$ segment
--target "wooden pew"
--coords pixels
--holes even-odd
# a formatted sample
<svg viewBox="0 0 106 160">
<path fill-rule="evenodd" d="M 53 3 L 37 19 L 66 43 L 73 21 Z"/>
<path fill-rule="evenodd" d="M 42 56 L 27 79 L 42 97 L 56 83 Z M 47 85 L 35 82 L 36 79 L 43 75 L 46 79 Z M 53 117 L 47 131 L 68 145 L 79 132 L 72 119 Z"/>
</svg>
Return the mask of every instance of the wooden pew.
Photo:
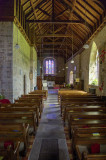
<svg viewBox="0 0 106 160">
<path fill-rule="evenodd" d="M 67 117 L 67 113 L 68 114 L 71 112 L 81 112 L 79 113 L 86 111 L 86 112 L 93 111 L 91 112 L 96 111 L 100 111 L 101 112 L 105 111 L 106 113 L 106 107 L 103 106 L 105 105 L 96 105 L 82 106 L 79 105 L 75 106 L 68 106 L 64 107 L 63 114 L 63 118 L 64 124 Z"/>
<path fill-rule="evenodd" d="M 34 133 L 33 131 L 34 134 L 36 131 L 36 125 L 37 127 L 36 122 L 36 114 L 32 112 L 14 112 L 12 115 L 11 112 L 5 113 L 1 112 L 3 113 L 0 113 L 0 124 L 3 123 L 3 124 L 6 123 L 4 124 L 8 123 L 12 123 L 13 122 L 17 124 L 18 123 L 24 124 L 22 123 L 29 124 L 31 126 L 33 126 Z"/>
<path fill-rule="evenodd" d="M 33 98 L 37 99 L 38 98 L 42 100 L 43 100 L 43 96 L 39 94 L 28 94 L 26 95 L 21 95 L 20 99 L 21 98 Z"/>
<path fill-rule="evenodd" d="M 0 149 L 0 157 L 3 157 L 3 160 L 19 160 L 19 150 L 20 142 L 19 141 L 15 144 L 15 148 L 13 149 L 10 144 L 7 148 L 8 149 Z"/>
<path fill-rule="evenodd" d="M 40 103 L 42 102 L 35 100 L 37 101 L 33 100 L 32 101 L 28 99 L 29 100 L 25 99 L 21 99 L 23 100 L 15 100 L 15 103 L 12 105 L 16 104 L 18 107 L 18 103 L 21 107 L 24 106 L 22 107 L 27 106 L 37 106 L 38 108 L 39 113 L 40 115 L 39 115 L 41 118 L 41 115 L 43 108 L 43 104 Z"/>
<path fill-rule="evenodd" d="M 58 92 L 58 97 L 60 100 L 64 99 L 75 98 L 75 97 L 79 98 L 83 97 L 84 98 L 88 97 L 91 98 L 98 98 L 96 97 L 101 98 L 99 96 L 91 94 L 87 94 L 89 93 L 80 95 L 78 94 L 66 94 L 68 93 L 60 94 Z"/>
<path fill-rule="evenodd" d="M 86 125 L 85 126 L 91 125 L 92 126 L 101 126 L 106 125 L 106 112 L 101 112 L 97 111 L 99 112 L 95 111 L 97 112 L 93 111 L 95 112 L 80 112 L 82 113 L 78 112 L 74 112 L 70 113 L 69 111 L 68 118 L 68 124 L 70 137 L 72 136 L 72 132 L 73 126 L 77 127 L 77 128 L 82 125 L 82 126 Z"/>
<path fill-rule="evenodd" d="M 100 128 L 102 127 L 91 127 L 89 128 L 76 128 L 73 132 L 73 137 L 72 142 L 73 140 L 72 144 L 73 142 L 72 146 L 74 155 L 75 155 L 76 152 L 77 156 L 77 159 L 82 160 L 105 160 L 106 158 L 106 152 L 104 153 L 92 154 L 90 153 L 88 148 L 90 148 L 92 144 L 93 144 L 97 143 L 101 145 L 105 145 L 106 148 L 106 127 Z M 75 153 L 74 152 L 75 150 Z"/>
<path fill-rule="evenodd" d="M 2 142 L 6 143 L 4 142 L 12 142 L 15 147 L 16 147 L 16 145 L 18 142 L 19 141 L 24 144 L 23 148 L 23 152 L 27 152 L 26 151 L 28 144 L 29 134 L 28 136 L 29 128 L 29 124 L 27 124 L 27 125 L 23 123 L 23 124 L 11 122 L 11 123 L 6 122 L 8 123 L 0 122 L 0 143 Z"/>
<path fill-rule="evenodd" d="M 7 113 L 12 113 L 13 114 L 17 112 L 20 113 L 21 111 L 24 115 L 24 112 L 32 112 L 30 113 L 34 112 L 36 115 L 36 123 L 38 126 L 39 120 L 38 108 L 33 106 L 31 107 L 21 107 L 17 105 L 13 104 L 15 105 L 11 104 L 13 105 L 10 104 L 9 106 L 5 104 L 3 105 L 2 105 L 0 109 L 0 113 L 4 113 L 2 112 Z"/>
<path fill-rule="evenodd" d="M 74 101 L 76 102 L 64 102 L 61 106 L 61 115 L 62 115 L 65 109 L 65 107 L 70 107 L 70 108 L 74 106 L 83 106 L 94 105 L 92 106 L 97 105 L 105 106 L 105 103 L 101 101 L 98 102 L 98 101 L 93 102 L 89 101 L 84 101 L 78 102 Z"/>
<path fill-rule="evenodd" d="M 48 94 L 48 91 L 46 90 L 35 90 L 29 93 L 30 94 L 42 94 L 44 98 L 47 98 Z"/>
</svg>

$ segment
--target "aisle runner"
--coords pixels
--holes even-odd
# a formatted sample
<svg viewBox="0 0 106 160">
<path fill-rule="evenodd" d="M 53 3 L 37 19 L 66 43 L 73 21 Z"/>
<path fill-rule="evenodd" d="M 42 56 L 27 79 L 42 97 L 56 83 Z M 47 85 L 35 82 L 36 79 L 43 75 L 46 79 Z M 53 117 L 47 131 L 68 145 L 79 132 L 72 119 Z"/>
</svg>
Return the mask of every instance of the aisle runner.
<svg viewBox="0 0 106 160">
<path fill-rule="evenodd" d="M 28 160 L 52 160 L 51 158 L 51 154 L 53 158 L 54 156 L 53 160 L 70 160 L 69 155 L 70 152 L 71 154 L 71 151 L 68 152 L 67 144 L 68 142 L 68 146 L 71 148 L 69 140 L 69 137 L 66 144 L 67 133 L 67 129 L 65 127 L 66 137 L 65 139 L 65 135 L 63 126 L 63 122 L 60 115 L 60 107 L 58 103 L 58 99 L 57 90 L 49 90 L 49 94 L 47 100 L 44 104 L 44 108 L 40 122 L 37 132 L 36 137 L 32 146 L 32 147 Z M 53 145 L 52 143 L 53 141 Z M 45 149 L 46 147 L 46 151 Z M 24 160 L 26 160 L 25 158 Z"/>
</svg>

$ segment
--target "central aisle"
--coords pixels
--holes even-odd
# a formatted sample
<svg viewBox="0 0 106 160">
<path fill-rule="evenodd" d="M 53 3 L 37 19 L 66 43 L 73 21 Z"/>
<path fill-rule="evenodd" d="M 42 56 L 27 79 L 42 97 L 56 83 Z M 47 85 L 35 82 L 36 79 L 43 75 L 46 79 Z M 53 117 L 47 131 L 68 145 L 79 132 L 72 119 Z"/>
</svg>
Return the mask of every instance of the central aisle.
<svg viewBox="0 0 106 160">
<path fill-rule="evenodd" d="M 28 160 L 70 160 L 68 151 L 67 147 L 66 140 L 64 132 L 63 123 L 61 119 L 60 112 L 60 107 L 58 101 L 58 91 L 56 90 L 51 90 L 53 89 L 49 90 L 47 101 L 44 102 L 44 107 L 41 119 L 37 132 L 35 140 L 33 144 L 32 149 L 29 156 Z"/>
</svg>

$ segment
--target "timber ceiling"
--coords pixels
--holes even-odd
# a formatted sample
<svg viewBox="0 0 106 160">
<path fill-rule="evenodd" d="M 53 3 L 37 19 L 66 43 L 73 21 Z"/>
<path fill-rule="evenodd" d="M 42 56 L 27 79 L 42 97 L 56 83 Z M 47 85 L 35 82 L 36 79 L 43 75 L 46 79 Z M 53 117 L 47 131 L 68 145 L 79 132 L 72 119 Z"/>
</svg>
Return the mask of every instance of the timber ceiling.
<svg viewBox="0 0 106 160">
<path fill-rule="evenodd" d="M 26 22 L 28 23 L 29 27 L 32 32 L 31 39 L 32 43 L 35 43 L 38 52 L 38 56 L 62 56 L 67 59 L 66 60 L 70 58 L 72 56 L 72 52 L 74 55 L 77 53 L 81 50 L 83 46 L 97 29 L 101 25 L 105 18 L 105 14 L 106 0 L 21 0 L 21 4 L 25 15 Z"/>
</svg>

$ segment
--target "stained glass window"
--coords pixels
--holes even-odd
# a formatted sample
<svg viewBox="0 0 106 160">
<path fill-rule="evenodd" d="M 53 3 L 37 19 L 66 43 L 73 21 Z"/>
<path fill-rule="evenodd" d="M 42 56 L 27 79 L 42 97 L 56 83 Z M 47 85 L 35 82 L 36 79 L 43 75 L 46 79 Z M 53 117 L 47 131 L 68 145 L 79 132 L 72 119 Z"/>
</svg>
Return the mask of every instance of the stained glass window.
<svg viewBox="0 0 106 160">
<path fill-rule="evenodd" d="M 47 60 L 46 61 L 46 74 L 54 74 L 54 60 L 49 60 L 51 59 Z"/>
</svg>

